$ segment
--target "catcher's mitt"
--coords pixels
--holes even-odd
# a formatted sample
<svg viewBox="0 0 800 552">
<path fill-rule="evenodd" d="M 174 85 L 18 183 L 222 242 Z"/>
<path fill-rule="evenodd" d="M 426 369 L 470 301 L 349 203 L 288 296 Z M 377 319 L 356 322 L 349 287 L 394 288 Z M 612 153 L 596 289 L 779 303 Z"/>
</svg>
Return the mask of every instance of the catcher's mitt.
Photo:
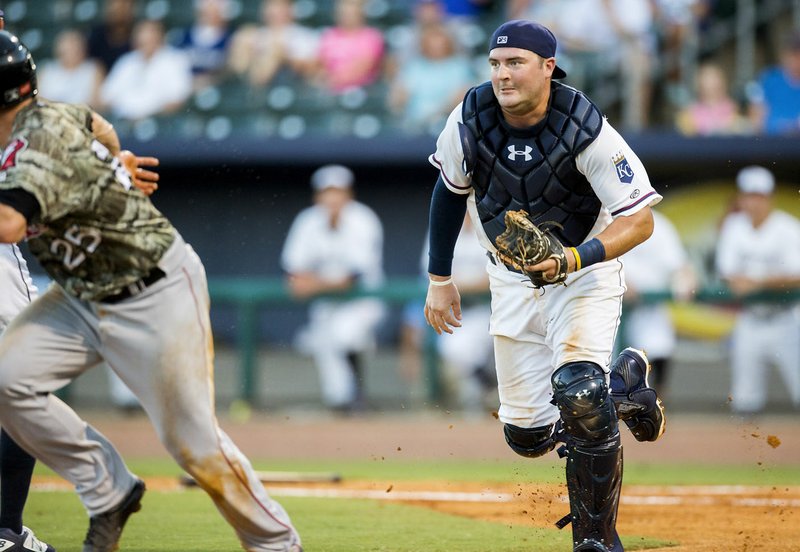
<svg viewBox="0 0 800 552">
<path fill-rule="evenodd" d="M 505 217 L 506 230 L 495 238 L 495 244 L 498 250 L 497 255 L 503 263 L 520 271 L 528 276 L 536 288 L 552 284 L 563 284 L 566 279 L 568 271 L 568 263 L 563 246 L 559 240 L 549 232 L 536 226 L 525 210 L 507 211 Z M 556 274 L 549 279 L 543 271 L 527 271 L 525 267 L 537 264 L 549 258 L 556 260 Z"/>
</svg>

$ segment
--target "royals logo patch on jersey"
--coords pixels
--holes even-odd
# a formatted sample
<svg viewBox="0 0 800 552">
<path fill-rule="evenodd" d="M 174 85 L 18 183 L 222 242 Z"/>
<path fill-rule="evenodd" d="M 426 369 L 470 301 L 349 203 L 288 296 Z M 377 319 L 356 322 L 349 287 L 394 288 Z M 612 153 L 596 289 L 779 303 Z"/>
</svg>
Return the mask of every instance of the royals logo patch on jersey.
<svg viewBox="0 0 800 552">
<path fill-rule="evenodd" d="M 612 159 L 617 176 L 621 183 L 630 184 L 633 180 L 634 176 L 634 172 L 627 160 L 622 152 L 618 152 Z"/>
</svg>

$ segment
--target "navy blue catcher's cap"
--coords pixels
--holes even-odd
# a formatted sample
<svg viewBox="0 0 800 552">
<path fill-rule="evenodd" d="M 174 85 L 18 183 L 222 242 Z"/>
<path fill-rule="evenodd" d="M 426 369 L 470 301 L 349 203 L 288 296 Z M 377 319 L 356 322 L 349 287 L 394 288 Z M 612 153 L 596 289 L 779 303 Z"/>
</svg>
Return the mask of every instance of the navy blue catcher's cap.
<svg viewBox="0 0 800 552">
<path fill-rule="evenodd" d="M 525 20 L 511 20 L 499 26 L 492 35 L 489 45 L 489 51 L 498 47 L 505 47 L 525 49 L 545 58 L 555 57 L 557 44 L 556 38 L 548 28 L 536 22 Z M 556 65 L 551 78 L 561 79 L 567 76 L 565 71 Z"/>
</svg>

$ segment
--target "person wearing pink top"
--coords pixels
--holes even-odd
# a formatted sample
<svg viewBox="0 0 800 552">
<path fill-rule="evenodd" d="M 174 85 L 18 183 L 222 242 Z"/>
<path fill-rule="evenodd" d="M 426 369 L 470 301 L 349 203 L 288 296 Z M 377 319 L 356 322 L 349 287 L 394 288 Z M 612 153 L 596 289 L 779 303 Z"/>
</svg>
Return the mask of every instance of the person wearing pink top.
<svg viewBox="0 0 800 552">
<path fill-rule="evenodd" d="M 698 68 L 696 80 L 696 99 L 681 110 L 677 116 L 676 124 L 681 133 L 690 136 L 705 136 L 739 134 L 747 130 L 746 120 L 741 113 L 738 105 L 729 93 L 725 73 L 717 64 L 707 63 Z"/>
<path fill-rule="evenodd" d="M 380 31 L 366 25 L 363 9 L 363 0 L 338 0 L 335 9 L 335 26 L 323 31 L 320 41 L 318 64 L 319 68 L 318 77 L 323 87 L 334 93 L 339 93 L 351 88 L 371 85 L 380 78 L 384 51 L 384 40 Z"/>
</svg>

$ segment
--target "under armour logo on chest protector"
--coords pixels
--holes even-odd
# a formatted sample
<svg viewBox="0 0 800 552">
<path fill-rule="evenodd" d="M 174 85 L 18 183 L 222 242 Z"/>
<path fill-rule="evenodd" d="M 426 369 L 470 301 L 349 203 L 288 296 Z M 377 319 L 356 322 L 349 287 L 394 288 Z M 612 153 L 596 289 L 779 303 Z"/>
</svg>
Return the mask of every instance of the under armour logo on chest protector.
<svg viewBox="0 0 800 552">
<path fill-rule="evenodd" d="M 509 145 L 507 149 L 509 150 L 508 159 L 516 162 L 517 156 L 524 156 L 524 161 L 531 161 L 532 157 L 531 152 L 533 151 L 532 147 L 527 145 L 521 150 L 516 150 L 514 145 Z"/>
</svg>

